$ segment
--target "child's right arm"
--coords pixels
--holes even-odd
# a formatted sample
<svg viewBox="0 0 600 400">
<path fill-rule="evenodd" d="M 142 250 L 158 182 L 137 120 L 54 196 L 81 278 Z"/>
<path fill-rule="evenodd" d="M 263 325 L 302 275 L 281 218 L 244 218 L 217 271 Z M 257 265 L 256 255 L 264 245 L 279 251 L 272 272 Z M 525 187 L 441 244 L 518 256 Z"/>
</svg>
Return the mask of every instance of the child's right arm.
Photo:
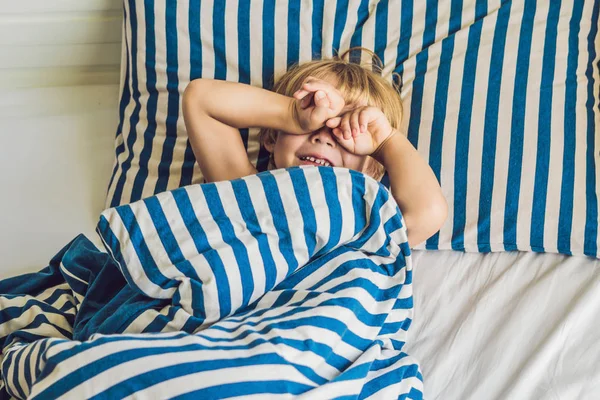
<svg viewBox="0 0 600 400">
<path fill-rule="evenodd" d="M 328 101 L 331 89 L 323 85 L 326 99 L 309 104 L 310 97 L 301 92 L 295 98 L 282 95 L 263 89 L 244 84 L 210 79 L 197 79 L 188 84 L 183 97 L 183 116 L 191 145 L 200 168 L 207 182 L 235 179 L 258 172 L 249 160 L 238 129 L 254 127 L 269 128 L 295 134 L 302 134 L 321 127 L 327 119 L 339 113 L 344 105 L 340 95 L 336 96 L 335 107 Z M 322 84 L 317 80 L 308 80 L 302 87 L 320 91 Z"/>
<path fill-rule="evenodd" d="M 291 105 L 294 99 L 248 85 L 230 82 L 204 79 L 198 79 L 191 82 L 186 89 L 183 98 L 183 115 L 191 146 L 203 175 L 207 182 L 235 179 L 257 173 L 254 167 L 250 162 L 238 129 L 252 127 L 265 127 L 288 131 L 297 129 L 292 124 L 293 120 L 289 117 Z"/>
</svg>

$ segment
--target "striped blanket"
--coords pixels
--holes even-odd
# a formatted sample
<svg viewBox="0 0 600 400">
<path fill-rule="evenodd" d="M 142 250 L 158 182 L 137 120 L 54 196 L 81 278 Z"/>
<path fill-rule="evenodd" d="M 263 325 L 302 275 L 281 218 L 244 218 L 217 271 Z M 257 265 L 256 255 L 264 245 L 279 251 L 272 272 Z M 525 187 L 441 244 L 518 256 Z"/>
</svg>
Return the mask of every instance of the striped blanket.
<svg viewBox="0 0 600 400">
<path fill-rule="evenodd" d="M 346 398 L 422 398 L 422 376 L 415 360 L 402 351 L 412 316 L 411 258 L 401 215 L 391 193 L 377 182 L 354 171 L 322 167 L 298 167 L 264 173 L 229 182 L 189 186 L 104 211 L 97 228 L 108 252 L 99 251 L 85 236 L 78 236 L 58 253 L 42 271 L 0 281 L 0 334 L 2 386 L 0 395 L 22 399 L 91 398 L 228 398 L 301 397 L 313 399 Z"/>
</svg>

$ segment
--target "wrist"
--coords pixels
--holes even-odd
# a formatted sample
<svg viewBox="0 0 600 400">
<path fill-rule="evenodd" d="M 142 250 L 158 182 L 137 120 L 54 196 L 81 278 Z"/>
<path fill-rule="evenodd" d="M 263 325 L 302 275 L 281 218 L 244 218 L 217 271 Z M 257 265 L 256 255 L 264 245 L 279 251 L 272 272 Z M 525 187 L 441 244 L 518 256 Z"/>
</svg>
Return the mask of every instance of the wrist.
<svg viewBox="0 0 600 400">
<path fill-rule="evenodd" d="M 278 114 L 276 126 L 270 127 L 276 130 L 291 134 L 299 134 L 304 133 L 302 130 L 298 121 L 298 111 L 295 102 L 296 102 L 294 98 L 279 94 L 276 94 L 279 106 L 278 107 Z"/>
<path fill-rule="evenodd" d="M 270 97 L 269 102 L 274 105 L 271 114 L 271 118 L 267 119 L 260 117 L 261 121 L 257 126 L 268 128 L 289 133 L 301 133 L 295 114 L 296 112 L 294 102 L 295 99 L 278 93 L 270 92 L 269 95 Z M 261 105 L 257 105 L 258 110 L 264 110 L 265 106 Z"/>
<path fill-rule="evenodd" d="M 286 115 L 285 120 L 285 128 L 281 129 L 288 133 L 299 134 L 305 133 L 301 126 L 299 120 L 299 116 L 296 99 L 292 97 L 286 97 L 288 103 Z"/>
<path fill-rule="evenodd" d="M 374 159 L 380 163 L 385 166 L 387 161 L 393 154 L 397 153 L 397 146 L 401 145 L 402 139 L 406 139 L 401 133 L 394 128 L 391 133 L 384 139 L 378 147 L 371 155 Z"/>
</svg>

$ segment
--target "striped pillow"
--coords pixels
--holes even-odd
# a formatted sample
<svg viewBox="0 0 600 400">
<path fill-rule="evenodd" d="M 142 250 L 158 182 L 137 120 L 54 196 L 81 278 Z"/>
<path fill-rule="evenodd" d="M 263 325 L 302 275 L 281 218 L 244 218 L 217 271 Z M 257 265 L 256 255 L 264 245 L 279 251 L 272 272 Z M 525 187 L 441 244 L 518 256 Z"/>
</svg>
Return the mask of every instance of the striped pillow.
<svg viewBox="0 0 600 400">
<path fill-rule="evenodd" d="M 451 206 L 448 221 L 422 248 L 485 251 L 518 250 L 598 256 L 598 182 L 600 162 L 596 144 L 600 127 L 599 94 L 599 72 L 600 38 L 598 30 L 600 0 L 553 1 L 520 1 L 442 2 L 418 13 L 427 15 L 425 19 L 413 19 L 412 32 L 423 32 L 423 49 L 404 63 L 404 98 L 406 102 L 408 136 L 435 171 Z"/>
<path fill-rule="evenodd" d="M 421 247 L 473 251 L 529 250 L 598 256 L 598 154 L 595 142 L 600 121 L 598 15 L 600 0 L 552 1 L 517 0 L 439 1 L 394 0 L 282 1 L 251 1 L 223 2 L 205 1 L 125 0 L 125 12 L 120 119 L 116 140 L 116 162 L 108 190 L 107 207 L 131 202 L 170 189 L 203 181 L 188 143 L 181 113 L 181 94 L 191 78 L 206 77 L 238 81 L 269 88 L 290 64 L 333 55 L 336 50 L 358 45 L 373 49 L 386 64 L 385 77 L 396 71 L 403 77 L 401 96 L 405 104 L 405 131 L 436 173 L 451 207 L 447 224 Z M 256 130 L 240 130 L 251 160 L 259 170 L 266 170 L 268 156 L 259 146 Z"/>
</svg>

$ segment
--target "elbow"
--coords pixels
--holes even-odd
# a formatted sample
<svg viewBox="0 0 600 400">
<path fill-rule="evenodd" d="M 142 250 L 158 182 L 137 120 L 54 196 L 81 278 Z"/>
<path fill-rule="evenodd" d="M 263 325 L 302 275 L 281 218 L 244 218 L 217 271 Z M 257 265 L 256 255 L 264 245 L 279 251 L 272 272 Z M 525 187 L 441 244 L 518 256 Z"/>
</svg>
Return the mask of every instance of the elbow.
<svg viewBox="0 0 600 400">
<path fill-rule="evenodd" d="M 196 90 L 197 88 L 207 84 L 210 79 L 202 78 L 198 78 L 191 80 L 188 84 L 185 91 L 190 90 Z"/>
<path fill-rule="evenodd" d="M 432 225 L 433 232 L 431 235 L 439 231 L 447 219 L 448 215 L 448 205 L 446 200 L 444 196 L 440 193 L 439 197 L 434 201 L 429 206 L 427 213 Z"/>
<path fill-rule="evenodd" d="M 190 82 L 185 89 L 183 93 L 183 102 L 188 102 L 193 99 L 197 97 L 197 93 L 199 93 L 202 91 L 201 87 L 205 84 L 203 79 L 201 77 Z"/>
<path fill-rule="evenodd" d="M 188 84 L 183 93 L 183 101 L 188 101 L 192 100 L 196 103 L 209 96 L 201 95 L 204 94 L 209 93 L 212 87 L 214 80 L 210 79 L 202 78 L 198 78 L 193 80 Z"/>
<path fill-rule="evenodd" d="M 202 95 L 202 93 L 207 93 L 208 91 L 207 87 L 210 83 L 205 79 L 199 78 L 190 82 L 184 90 L 182 98 L 182 109 L 184 118 L 189 118 L 192 114 L 197 114 L 204 111 L 204 112 L 208 113 L 208 109 L 207 104 L 202 100 L 207 97 Z"/>
<path fill-rule="evenodd" d="M 416 214 L 410 214 L 404 216 L 407 227 L 408 240 L 410 247 L 414 247 L 428 239 L 440 230 L 444 224 L 448 216 L 448 205 L 444 195 L 440 195 L 431 199 L 428 204 L 424 204 Z"/>
<path fill-rule="evenodd" d="M 194 80 L 189 83 L 185 89 L 182 96 L 182 108 L 184 113 L 185 113 L 192 102 L 192 101 L 195 96 L 196 91 L 197 93 L 197 87 L 196 80 Z"/>
<path fill-rule="evenodd" d="M 427 240 L 441 229 L 448 217 L 448 205 L 444 196 L 440 194 L 437 198 L 431 200 L 431 202 L 424 207 L 421 213 L 420 219 L 424 227 L 424 237 L 421 241 Z"/>
</svg>

